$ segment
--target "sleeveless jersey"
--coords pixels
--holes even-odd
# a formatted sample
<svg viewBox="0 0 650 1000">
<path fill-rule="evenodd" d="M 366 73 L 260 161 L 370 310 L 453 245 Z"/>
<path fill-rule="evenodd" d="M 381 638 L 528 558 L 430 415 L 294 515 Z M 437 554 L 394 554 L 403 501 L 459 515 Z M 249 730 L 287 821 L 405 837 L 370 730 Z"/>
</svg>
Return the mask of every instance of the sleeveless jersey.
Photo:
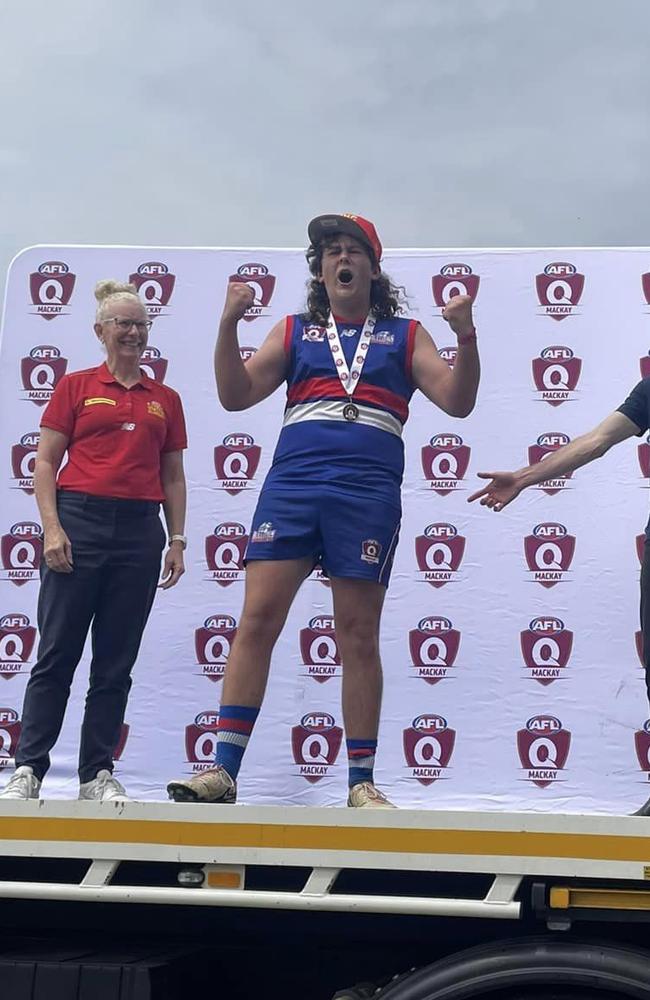
<svg viewBox="0 0 650 1000">
<path fill-rule="evenodd" d="M 317 487 L 335 492 L 364 492 L 368 497 L 391 501 L 399 505 L 404 463 L 402 428 L 408 417 L 408 405 L 414 389 L 411 377 L 411 365 L 417 321 L 403 318 L 377 320 L 363 369 L 352 396 L 347 395 L 339 379 L 328 341 L 326 328 L 295 314 L 286 319 L 285 346 L 288 361 L 287 400 L 283 425 L 265 486 L 297 490 Z M 342 348 L 348 366 L 352 366 L 363 325 L 338 321 L 337 326 Z"/>
</svg>

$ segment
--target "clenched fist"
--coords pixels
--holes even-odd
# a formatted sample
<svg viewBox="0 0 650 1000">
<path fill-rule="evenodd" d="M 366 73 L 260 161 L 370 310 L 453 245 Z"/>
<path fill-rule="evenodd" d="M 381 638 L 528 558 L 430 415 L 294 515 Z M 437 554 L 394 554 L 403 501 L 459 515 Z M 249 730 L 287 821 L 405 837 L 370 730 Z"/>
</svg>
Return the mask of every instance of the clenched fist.
<svg viewBox="0 0 650 1000">
<path fill-rule="evenodd" d="M 465 337 L 475 334 L 472 316 L 472 300 L 470 296 L 458 294 L 452 297 L 442 311 L 442 317 L 446 320 L 457 337 Z"/>
<path fill-rule="evenodd" d="M 255 297 L 255 293 L 251 286 L 243 282 L 235 282 L 231 281 L 228 285 L 222 318 L 228 320 L 236 322 L 243 318 L 246 311 L 254 305 Z"/>
</svg>

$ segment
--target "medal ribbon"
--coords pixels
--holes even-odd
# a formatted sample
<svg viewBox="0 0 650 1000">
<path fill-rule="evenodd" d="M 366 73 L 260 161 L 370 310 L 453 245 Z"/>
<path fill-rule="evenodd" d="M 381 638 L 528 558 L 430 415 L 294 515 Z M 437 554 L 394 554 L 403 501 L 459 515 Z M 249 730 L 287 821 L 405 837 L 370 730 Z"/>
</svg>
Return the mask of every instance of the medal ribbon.
<svg viewBox="0 0 650 1000">
<path fill-rule="evenodd" d="M 358 342 L 351 368 L 349 368 L 344 355 L 336 323 L 331 313 L 328 320 L 327 329 L 327 339 L 338 376 L 344 390 L 348 396 L 352 396 L 358 384 L 367 356 L 371 338 L 376 324 L 376 317 L 371 311 L 367 316 Z"/>
</svg>

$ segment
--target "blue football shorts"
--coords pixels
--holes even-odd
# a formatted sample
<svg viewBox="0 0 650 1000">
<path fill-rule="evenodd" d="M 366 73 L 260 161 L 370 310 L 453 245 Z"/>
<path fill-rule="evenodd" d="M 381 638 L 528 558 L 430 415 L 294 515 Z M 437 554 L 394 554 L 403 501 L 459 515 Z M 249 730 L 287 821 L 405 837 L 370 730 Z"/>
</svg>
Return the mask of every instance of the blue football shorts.
<svg viewBox="0 0 650 1000">
<path fill-rule="evenodd" d="M 327 576 L 367 580 L 388 586 L 395 551 L 399 535 L 401 511 L 398 505 L 353 494 L 317 491 L 262 489 L 253 518 L 245 561 L 313 558 L 314 566 L 319 564 Z"/>
</svg>

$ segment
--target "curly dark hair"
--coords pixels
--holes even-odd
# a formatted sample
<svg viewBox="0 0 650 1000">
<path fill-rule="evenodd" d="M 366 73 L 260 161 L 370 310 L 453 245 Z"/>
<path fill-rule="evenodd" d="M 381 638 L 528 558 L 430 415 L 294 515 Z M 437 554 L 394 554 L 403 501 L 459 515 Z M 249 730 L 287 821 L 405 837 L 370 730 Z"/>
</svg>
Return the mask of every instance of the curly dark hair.
<svg viewBox="0 0 650 1000">
<path fill-rule="evenodd" d="M 330 302 L 325 286 L 318 278 L 322 273 L 322 264 L 323 250 L 332 241 L 324 240 L 315 245 L 311 244 L 305 253 L 312 278 L 308 283 L 307 306 L 304 315 L 308 321 L 321 325 L 327 325 L 330 311 Z M 406 300 L 404 287 L 394 285 L 389 276 L 380 270 L 379 277 L 372 280 L 370 294 L 370 306 L 376 317 L 380 319 L 391 318 L 403 312 L 403 304 Z M 373 266 L 377 267 L 377 262 L 370 248 L 364 247 Z"/>
</svg>

